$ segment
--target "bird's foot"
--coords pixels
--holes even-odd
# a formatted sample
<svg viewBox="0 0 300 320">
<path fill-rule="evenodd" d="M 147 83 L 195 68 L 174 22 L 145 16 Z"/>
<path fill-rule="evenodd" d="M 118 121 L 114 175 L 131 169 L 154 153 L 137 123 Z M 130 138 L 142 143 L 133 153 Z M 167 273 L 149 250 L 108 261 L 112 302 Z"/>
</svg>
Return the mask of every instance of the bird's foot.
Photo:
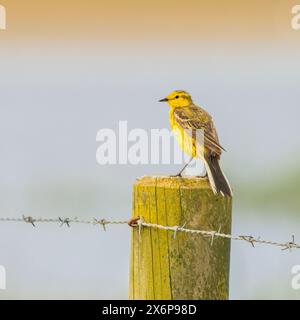
<svg viewBox="0 0 300 320">
<path fill-rule="evenodd" d="M 175 175 L 169 175 L 169 177 L 178 177 L 182 178 L 182 175 L 183 174 L 179 173 Z"/>
<path fill-rule="evenodd" d="M 208 178 L 208 177 L 207 173 L 206 173 L 202 175 L 198 175 L 195 177 L 199 178 L 203 178 L 201 179 L 207 178 Z"/>
</svg>

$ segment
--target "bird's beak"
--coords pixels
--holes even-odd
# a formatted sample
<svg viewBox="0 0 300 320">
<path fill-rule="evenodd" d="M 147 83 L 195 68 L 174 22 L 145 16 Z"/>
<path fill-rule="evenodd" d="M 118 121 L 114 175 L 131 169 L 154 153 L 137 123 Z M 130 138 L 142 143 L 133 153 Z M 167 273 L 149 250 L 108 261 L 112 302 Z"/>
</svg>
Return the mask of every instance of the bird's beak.
<svg viewBox="0 0 300 320">
<path fill-rule="evenodd" d="M 167 102 L 168 100 L 169 99 L 165 98 L 158 101 L 159 102 Z"/>
</svg>

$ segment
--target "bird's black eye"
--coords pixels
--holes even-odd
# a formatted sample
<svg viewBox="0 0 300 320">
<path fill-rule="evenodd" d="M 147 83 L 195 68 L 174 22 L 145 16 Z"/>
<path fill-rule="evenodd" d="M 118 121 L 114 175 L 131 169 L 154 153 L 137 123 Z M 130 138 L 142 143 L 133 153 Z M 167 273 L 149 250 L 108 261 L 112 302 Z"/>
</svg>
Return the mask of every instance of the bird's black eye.
<svg viewBox="0 0 300 320">
<path fill-rule="evenodd" d="M 175 99 L 178 99 L 179 98 L 178 94 L 176 97 L 175 95 Z"/>
</svg>

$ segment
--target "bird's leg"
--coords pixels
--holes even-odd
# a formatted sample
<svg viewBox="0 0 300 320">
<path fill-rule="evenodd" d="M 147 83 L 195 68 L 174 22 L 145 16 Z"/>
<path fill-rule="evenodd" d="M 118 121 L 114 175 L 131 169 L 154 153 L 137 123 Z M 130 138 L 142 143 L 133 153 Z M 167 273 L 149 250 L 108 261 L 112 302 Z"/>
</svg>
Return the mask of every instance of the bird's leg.
<svg viewBox="0 0 300 320">
<path fill-rule="evenodd" d="M 189 160 L 180 171 L 179 173 L 175 175 L 171 175 L 171 177 L 182 177 L 182 174 L 183 172 L 193 159 L 192 156 Z"/>
</svg>

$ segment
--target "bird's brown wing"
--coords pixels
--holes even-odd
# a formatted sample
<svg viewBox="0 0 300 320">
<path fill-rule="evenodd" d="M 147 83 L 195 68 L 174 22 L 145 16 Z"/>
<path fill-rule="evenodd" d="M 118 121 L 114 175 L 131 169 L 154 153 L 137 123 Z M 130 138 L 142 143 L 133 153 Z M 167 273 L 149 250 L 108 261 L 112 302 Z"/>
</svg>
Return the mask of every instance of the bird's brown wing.
<svg viewBox="0 0 300 320">
<path fill-rule="evenodd" d="M 193 135 L 193 137 L 197 137 L 199 132 L 203 136 L 204 133 L 204 146 L 209 150 L 220 156 L 223 150 L 226 151 L 219 143 L 219 142 L 215 126 L 211 117 L 206 111 L 199 107 L 195 106 L 176 108 L 174 112 L 174 117 L 176 121 L 188 134 Z"/>
</svg>

